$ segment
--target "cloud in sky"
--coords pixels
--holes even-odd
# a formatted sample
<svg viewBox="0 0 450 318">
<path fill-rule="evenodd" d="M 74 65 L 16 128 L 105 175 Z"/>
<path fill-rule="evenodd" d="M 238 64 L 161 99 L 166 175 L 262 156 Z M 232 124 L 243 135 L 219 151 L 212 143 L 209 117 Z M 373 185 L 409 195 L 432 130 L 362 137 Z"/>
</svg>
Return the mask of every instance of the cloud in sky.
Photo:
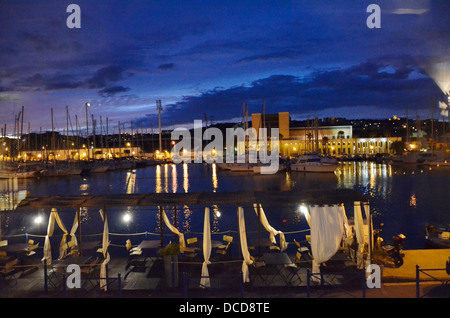
<svg viewBox="0 0 450 318">
<path fill-rule="evenodd" d="M 227 88 L 216 88 L 202 93 L 196 96 L 185 96 L 182 101 L 166 105 L 162 120 L 180 124 L 192 122 L 196 119 L 203 119 L 203 113 L 214 115 L 215 119 L 230 120 L 240 116 L 241 106 L 245 102 L 251 112 L 261 112 L 264 98 L 267 112 L 288 111 L 300 118 L 305 118 L 319 109 L 327 109 L 330 115 L 339 116 L 340 108 L 352 109 L 353 118 L 382 118 L 394 110 L 404 112 L 407 107 L 412 111 L 419 110 L 425 105 L 429 105 L 432 96 L 439 96 L 439 89 L 429 77 L 423 74 L 421 69 L 411 64 L 411 59 L 407 57 L 395 59 L 387 57 L 380 57 L 379 59 L 371 60 L 343 69 L 325 70 L 313 72 L 303 77 L 288 75 L 274 75 L 254 81 L 248 85 L 244 85 Z M 154 115 L 148 115 L 147 122 L 155 119 Z M 360 108 L 364 108 L 364 113 L 359 114 Z M 146 122 L 145 117 L 137 122 Z"/>
<path fill-rule="evenodd" d="M 86 102 L 92 102 L 91 112 L 96 116 L 109 117 L 113 120 L 140 122 L 144 125 L 157 125 L 155 99 L 161 99 L 164 107 L 163 121 L 167 126 L 182 124 L 202 117 L 205 112 L 219 122 L 238 117 L 243 103 L 248 104 L 252 112 L 260 112 L 264 98 L 269 112 L 290 111 L 292 116 L 339 115 L 341 111 L 355 109 L 350 114 L 360 118 L 378 116 L 394 111 L 401 115 L 406 108 L 426 113 L 432 98 L 439 99 L 443 94 L 437 87 L 427 65 L 435 61 L 446 62 L 450 52 L 450 26 L 447 21 L 450 3 L 446 1 L 424 1 L 379 0 L 382 11 L 382 28 L 377 30 L 368 29 L 365 24 L 367 16 L 366 8 L 372 1 L 269 1 L 204 2 L 188 1 L 78 1 L 82 11 L 82 29 L 66 28 L 66 3 L 51 0 L 43 2 L 17 1 L 0 3 L 0 108 L 7 110 L 0 115 L 0 122 L 11 123 L 24 104 L 33 128 L 48 125 L 48 110 L 53 106 L 62 123 L 66 105 L 70 106 L 73 113 L 81 113 Z"/>
</svg>

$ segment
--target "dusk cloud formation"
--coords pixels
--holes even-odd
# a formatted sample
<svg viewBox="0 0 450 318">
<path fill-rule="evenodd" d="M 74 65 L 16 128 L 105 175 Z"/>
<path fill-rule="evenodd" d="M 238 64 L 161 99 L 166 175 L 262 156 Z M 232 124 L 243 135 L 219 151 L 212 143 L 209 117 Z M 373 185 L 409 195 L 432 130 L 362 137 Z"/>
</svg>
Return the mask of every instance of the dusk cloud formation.
<svg viewBox="0 0 450 318">
<path fill-rule="evenodd" d="M 440 0 L 378 1 L 382 11 L 382 29 L 370 29 L 366 27 L 367 7 L 372 1 L 334 0 L 306 1 L 240 1 L 223 3 L 219 1 L 98 1 L 80 0 L 82 29 L 69 29 L 66 25 L 66 3 L 51 0 L 46 2 L 6 1 L 0 3 L 0 86 L 0 123 L 11 123 L 23 105 L 33 130 L 49 124 L 48 109 L 53 106 L 62 123 L 67 104 L 73 114 L 81 114 L 87 101 L 91 104 L 90 112 L 96 116 L 109 117 L 112 122 L 136 122 L 148 127 L 157 127 L 155 100 L 161 98 L 163 106 L 163 125 L 169 128 L 203 118 L 204 113 L 218 121 L 234 120 L 240 116 L 242 104 L 247 103 L 251 112 L 261 112 L 264 99 L 267 112 L 289 111 L 292 117 L 335 116 L 362 118 L 390 116 L 394 112 L 401 116 L 408 109 L 426 116 L 432 99 L 437 101 L 445 97 L 437 82 L 435 65 L 449 65 L 450 47 L 449 2 Z"/>
<path fill-rule="evenodd" d="M 351 107 L 357 115 L 359 105 L 372 108 L 373 114 L 364 114 L 369 118 L 381 118 L 393 110 L 403 111 L 408 107 L 411 112 L 422 109 L 423 105 L 428 105 L 432 97 L 440 94 L 439 89 L 430 78 L 422 74 L 421 69 L 410 65 L 407 57 L 402 57 L 389 63 L 383 62 L 387 59 L 371 60 L 343 69 L 316 71 L 305 76 L 281 75 L 274 75 L 254 81 L 249 84 L 228 88 L 218 88 L 210 90 L 196 96 L 185 96 L 182 101 L 167 105 L 163 114 L 163 119 L 177 123 L 186 123 L 191 122 L 195 119 L 202 119 L 204 111 L 212 115 L 217 119 L 229 120 L 239 117 L 242 104 L 246 102 L 251 112 L 261 112 L 264 98 L 267 113 L 275 113 L 282 110 L 304 118 L 318 109 L 323 108 L 330 110 L 333 115 L 338 116 L 340 107 Z M 149 116 L 147 120 L 153 120 L 154 116 Z"/>
</svg>

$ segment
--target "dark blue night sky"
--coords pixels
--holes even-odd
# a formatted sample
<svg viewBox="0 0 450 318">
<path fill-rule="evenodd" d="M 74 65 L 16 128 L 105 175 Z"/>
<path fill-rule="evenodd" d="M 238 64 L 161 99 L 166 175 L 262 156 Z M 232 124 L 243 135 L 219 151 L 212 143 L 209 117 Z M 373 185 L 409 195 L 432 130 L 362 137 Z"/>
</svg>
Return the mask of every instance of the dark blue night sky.
<svg viewBox="0 0 450 318">
<path fill-rule="evenodd" d="M 392 0 L 386 1 L 338 0 L 220 1 L 72 0 L 0 0 L 0 125 L 6 123 L 11 134 L 15 116 L 25 107 L 24 122 L 31 122 L 32 131 L 51 128 L 50 108 L 54 109 L 56 129 L 63 129 L 66 124 L 66 105 L 73 124 L 77 115 L 81 125 L 85 124 L 85 103 L 90 102 L 89 112 L 96 117 L 108 118 L 112 127 L 119 121 L 129 126 L 132 121 L 136 127 L 158 127 L 155 99 L 161 99 L 164 110 L 162 114 L 163 126 L 169 128 L 192 124 L 194 120 L 213 116 L 216 122 L 240 119 L 242 103 L 247 103 L 250 112 L 261 112 L 264 98 L 267 113 L 290 111 L 291 117 L 300 119 L 310 117 L 387 118 L 393 115 L 404 116 L 407 108 L 409 113 L 429 117 L 431 104 L 446 99 L 441 86 L 449 79 L 450 39 L 450 1 L 420 0 Z M 371 29 L 366 26 L 367 6 L 373 2 L 381 7 L 381 29 Z M 66 8 L 73 2 L 81 7 L 81 29 L 69 29 L 66 24 L 67 16 Z"/>
</svg>

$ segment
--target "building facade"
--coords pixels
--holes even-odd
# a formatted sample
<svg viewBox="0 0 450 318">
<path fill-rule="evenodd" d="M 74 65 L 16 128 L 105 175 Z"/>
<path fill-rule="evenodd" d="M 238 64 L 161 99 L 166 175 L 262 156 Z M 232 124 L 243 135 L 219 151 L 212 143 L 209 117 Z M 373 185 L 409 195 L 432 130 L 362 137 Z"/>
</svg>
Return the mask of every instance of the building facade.
<svg viewBox="0 0 450 318">
<path fill-rule="evenodd" d="M 353 133 L 352 125 L 326 126 L 318 126 L 317 118 L 312 122 L 311 127 L 290 127 L 290 117 L 288 112 L 282 112 L 277 114 L 272 114 L 263 116 L 262 114 L 252 114 L 252 127 L 256 129 L 264 127 L 269 129 L 278 127 L 280 135 L 280 153 L 285 156 L 297 156 L 301 154 L 309 153 L 313 152 L 325 155 L 339 156 L 344 155 L 372 155 L 380 153 L 393 153 L 392 142 L 401 141 L 401 137 L 354 138 Z"/>
<path fill-rule="evenodd" d="M 52 160 L 74 160 L 107 159 L 120 158 L 134 156 L 139 156 L 143 154 L 141 148 L 129 146 L 128 147 L 114 148 L 101 148 L 89 149 L 85 148 L 77 149 L 58 149 L 54 150 L 44 149 L 37 151 L 25 151 L 21 152 L 18 158 L 20 160 L 29 161 Z"/>
</svg>

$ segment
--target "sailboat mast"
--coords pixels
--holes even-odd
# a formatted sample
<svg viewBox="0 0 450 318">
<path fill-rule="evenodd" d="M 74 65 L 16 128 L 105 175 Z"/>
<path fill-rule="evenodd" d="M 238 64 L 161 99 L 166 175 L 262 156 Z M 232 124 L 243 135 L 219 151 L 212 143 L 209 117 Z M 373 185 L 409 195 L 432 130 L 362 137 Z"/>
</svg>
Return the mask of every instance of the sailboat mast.
<svg viewBox="0 0 450 318">
<path fill-rule="evenodd" d="M 53 112 L 53 108 L 51 108 L 51 123 L 52 127 L 51 144 L 51 148 L 54 154 L 55 150 L 55 146 L 54 129 Z"/>
<path fill-rule="evenodd" d="M 66 106 L 66 160 L 70 159 L 69 158 L 69 113 L 68 106 Z"/>
<path fill-rule="evenodd" d="M 20 137 L 19 142 L 19 146 L 21 143 L 21 142 L 23 135 L 23 129 L 24 113 L 24 106 L 22 106 L 21 119 Z M 19 150 L 19 154 L 20 156 L 20 152 Z M 21 147 L 20 148 L 21 150 Z"/>
<path fill-rule="evenodd" d="M 102 116 L 100 116 L 100 146 L 102 154 L 102 158 L 103 156 L 103 129 Z"/>
<path fill-rule="evenodd" d="M 434 109 L 433 105 L 434 101 L 432 98 L 431 107 L 431 146 L 432 154 L 434 151 Z"/>
<path fill-rule="evenodd" d="M 161 110 L 162 112 L 161 100 L 157 100 L 156 103 L 157 103 L 157 107 L 159 118 L 159 151 L 161 154 L 162 150 L 162 138 L 161 121 Z"/>
<path fill-rule="evenodd" d="M 93 136 L 93 147 L 95 150 L 96 146 L 96 121 L 94 120 L 94 116 L 92 113 L 91 117 L 92 116 Z"/>
<path fill-rule="evenodd" d="M 406 131 L 407 143 L 411 142 L 410 141 L 409 125 L 408 110 L 407 108 L 406 110 Z"/>
<path fill-rule="evenodd" d="M 121 149 L 121 133 L 120 120 L 118 123 L 118 127 L 119 131 L 118 129 L 119 135 L 119 139 L 118 137 L 119 145 L 119 155 L 120 157 Z"/>
<path fill-rule="evenodd" d="M 76 146 L 78 155 L 78 159 L 80 159 L 79 150 L 79 132 L 78 123 L 78 119 L 77 115 L 75 115 L 76 127 Z"/>
<path fill-rule="evenodd" d="M 87 102 L 85 107 L 86 117 L 86 140 L 87 138 L 86 142 L 87 158 L 89 161 L 89 150 L 90 146 L 89 137 L 89 130 L 88 113 L 88 107 L 91 105 L 88 103 Z"/>
<path fill-rule="evenodd" d="M 108 152 L 110 152 L 109 149 L 109 120 L 107 116 L 106 121 L 106 148 L 108 148 Z"/>
</svg>

